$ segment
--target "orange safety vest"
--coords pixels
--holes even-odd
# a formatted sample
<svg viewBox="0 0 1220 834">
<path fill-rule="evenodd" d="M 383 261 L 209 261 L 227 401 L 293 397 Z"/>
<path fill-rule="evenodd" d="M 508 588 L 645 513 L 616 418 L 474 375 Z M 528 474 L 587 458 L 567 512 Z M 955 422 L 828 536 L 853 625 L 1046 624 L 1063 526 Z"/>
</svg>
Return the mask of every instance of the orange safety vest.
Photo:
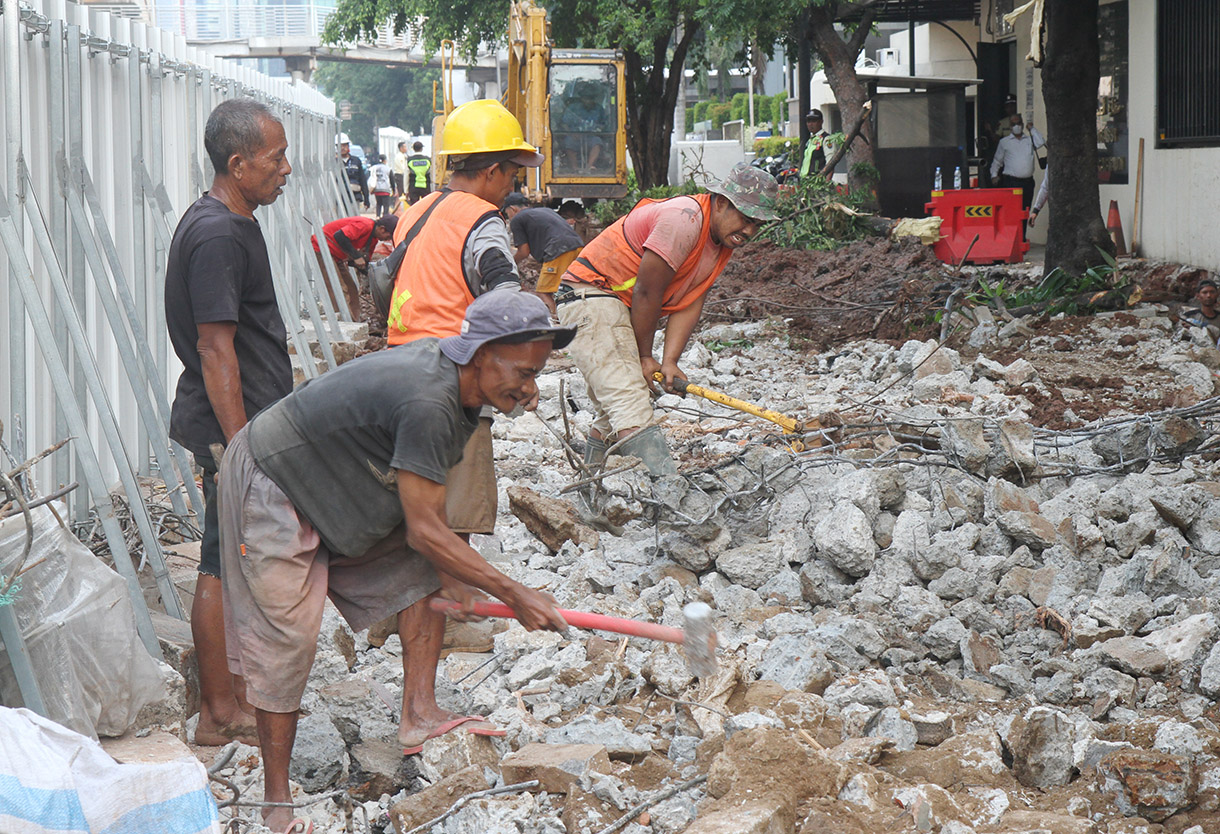
<svg viewBox="0 0 1220 834">
<path fill-rule="evenodd" d="M 459 334 L 466 309 L 475 299 L 468 286 L 463 260 L 465 243 L 471 232 L 490 215 L 499 215 L 495 205 L 467 192 L 452 191 L 428 218 L 417 236 L 408 248 L 396 275 L 387 324 L 387 340 L 390 345 L 402 344 L 426 337 L 445 337 Z M 397 224 L 393 241 L 397 247 L 416 221 L 445 192 L 433 192 L 411 206 Z"/>
<path fill-rule="evenodd" d="M 619 219 L 583 248 L 580 255 L 569 267 L 563 279 L 590 284 L 615 294 L 629 307 L 643 254 L 630 244 L 624 232 L 627 215 Z M 724 246 L 709 275 L 697 282 L 696 271 L 711 233 L 711 211 L 713 195 L 709 194 L 691 195 L 699 203 L 703 216 L 703 223 L 698 243 L 677 270 L 665 293 L 661 313 L 670 314 L 686 308 L 706 292 L 723 270 L 733 250 Z M 664 201 L 644 198 L 632 210 L 648 203 Z"/>
</svg>

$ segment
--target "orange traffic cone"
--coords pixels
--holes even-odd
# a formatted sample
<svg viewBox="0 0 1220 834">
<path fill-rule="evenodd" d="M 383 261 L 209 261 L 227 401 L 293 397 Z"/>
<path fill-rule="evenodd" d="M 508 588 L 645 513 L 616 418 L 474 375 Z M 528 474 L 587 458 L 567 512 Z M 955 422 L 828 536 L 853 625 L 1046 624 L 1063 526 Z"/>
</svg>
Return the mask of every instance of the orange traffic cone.
<svg viewBox="0 0 1220 834">
<path fill-rule="evenodd" d="M 1127 252 L 1125 242 L 1118 205 L 1116 200 L 1112 200 L 1109 209 L 1107 223 L 1107 229 L 1116 248 L 1116 256 L 1121 257 L 1126 256 Z"/>
</svg>

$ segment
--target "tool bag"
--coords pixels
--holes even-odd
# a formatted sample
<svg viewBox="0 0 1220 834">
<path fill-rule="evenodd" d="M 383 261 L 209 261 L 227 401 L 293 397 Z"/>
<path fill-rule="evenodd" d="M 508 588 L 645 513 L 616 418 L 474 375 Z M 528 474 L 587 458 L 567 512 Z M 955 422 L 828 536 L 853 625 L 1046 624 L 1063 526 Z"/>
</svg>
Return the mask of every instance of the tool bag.
<svg viewBox="0 0 1220 834">
<path fill-rule="evenodd" d="M 396 276 L 409 246 L 417 236 L 433 211 L 452 192 L 444 191 L 423 213 L 390 255 L 383 259 L 370 264 L 367 271 L 370 293 L 376 309 L 382 321 L 388 319 Z"/>
</svg>

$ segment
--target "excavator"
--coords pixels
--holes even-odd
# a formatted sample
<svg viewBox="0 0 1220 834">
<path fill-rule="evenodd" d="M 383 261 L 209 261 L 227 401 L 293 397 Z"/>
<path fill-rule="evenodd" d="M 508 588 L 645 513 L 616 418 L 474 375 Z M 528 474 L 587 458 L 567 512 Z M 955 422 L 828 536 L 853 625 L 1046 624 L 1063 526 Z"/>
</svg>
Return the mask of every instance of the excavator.
<svg viewBox="0 0 1220 834">
<path fill-rule="evenodd" d="M 509 18 L 507 88 L 501 100 L 523 126 L 526 140 L 540 149 L 547 159 L 541 167 L 524 171 L 523 192 L 534 202 L 557 205 L 565 199 L 590 200 L 621 198 L 628 193 L 626 148 L 624 60 L 616 49 L 559 49 L 552 44 L 546 10 L 530 0 L 513 0 Z M 449 113 L 455 108 L 452 99 L 455 46 L 450 40 L 442 43 L 442 105 L 437 107 L 435 86 L 433 136 L 439 137 Z M 442 173 L 439 183 L 444 183 L 444 159 L 435 158 L 434 170 Z"/>
</svg>

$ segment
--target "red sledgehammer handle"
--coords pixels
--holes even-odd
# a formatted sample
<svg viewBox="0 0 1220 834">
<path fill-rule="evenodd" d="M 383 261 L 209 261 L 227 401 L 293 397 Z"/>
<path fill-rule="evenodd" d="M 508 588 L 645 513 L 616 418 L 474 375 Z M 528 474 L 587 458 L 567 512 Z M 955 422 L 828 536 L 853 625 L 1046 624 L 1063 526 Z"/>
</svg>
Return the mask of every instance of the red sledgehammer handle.
<svg viewBox="0 0 1220 834">
<path fill-rule="evenodd" d="M 615 633 L 680 644 L 684 642 L 685 633 L 682 629 L 656 624 L 586 612 L 556 609 L 569 624 L 580 628 L 601 630 Z M 500 602 L 476 601 L 474 605 L 474 614 L 483 617 L 510 618 L 516 619 L 516 613 L 508 606 Z M 431 609 L 443 613 L 460 610 L 461 606 L 456 602 L 434 597 L 430 602 Z"/>
</svg>

